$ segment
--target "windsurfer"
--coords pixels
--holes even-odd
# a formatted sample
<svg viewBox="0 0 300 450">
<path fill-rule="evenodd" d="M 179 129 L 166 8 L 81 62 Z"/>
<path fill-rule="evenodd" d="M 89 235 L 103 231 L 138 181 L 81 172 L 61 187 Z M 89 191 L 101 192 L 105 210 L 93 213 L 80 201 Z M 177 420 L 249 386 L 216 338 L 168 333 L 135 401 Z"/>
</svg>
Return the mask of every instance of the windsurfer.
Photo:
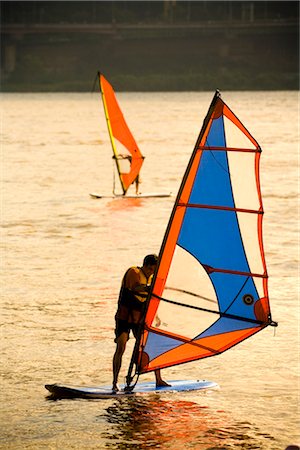
<svg viewBox="0 0 300 450">
<path fill-rule="evenodd" d="M 119 154 L 117 158 L 114 154 L 113 159 L 124 160 L 128 160 L 131 165 L 132 161 L 132 156 L 128 154 Z M 132 184 L 135 184 L 135 188 L 136 194 L 137 196 L 139 193 L 139 191 L 140 177 L 138 173 L 136 177 L 132 182 Z M 143 158 L 144 160 L 144 157 Z"/>
<path fill-rule="evenodd" d="M 119 296 L 118 307 L 115 317 L 116 322 L 115 335 L 116 350 L 113 359 L 113 380 L 112 391 L 119 391 L 118 382 L 118 378 L 122 362 L 122 357 L 125 351 L 127 342 L 129 338 L 130 330 L 132 330 L 134 337 L 137 337 L 138 328 L 143 316 L 145 304 L 150 287 L 152 278 L 156 267 L 158 258 L 157 255 L 152 254 L 145 256 L 142 267 L 130 267 L 126 272 L 123 278 Z M 160 370 L 155 371 L 156 383 L 157 386 L 169 386 L 161 377 Z"/>
</svg>

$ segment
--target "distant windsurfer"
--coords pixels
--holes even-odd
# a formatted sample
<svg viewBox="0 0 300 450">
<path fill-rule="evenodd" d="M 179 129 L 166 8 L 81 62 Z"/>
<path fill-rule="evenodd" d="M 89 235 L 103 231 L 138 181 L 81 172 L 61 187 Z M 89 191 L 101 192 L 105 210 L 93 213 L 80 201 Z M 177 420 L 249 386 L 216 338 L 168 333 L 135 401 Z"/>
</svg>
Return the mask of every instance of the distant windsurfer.
<svg viewBox="0 0 300 450">
<path fill-rule="evenodd" d="M 122 363 L 122 357 L 125 351 L 127 342 L 129 338 L 130 330 L 132 330 L 134 337 L 137 337 L 138 328 L 144 312 L 144 308 L 151 282 L 157 263 L 158 257 L 154 254 L 145 256 L 142 267 L 130 267 L 126 272 L 123 278 L 119 296 L 118 307 L 115 317 L 116 322 L 115 335 L 116 350 L 113 359 L 113 382 L 112 389 L 115 393 L 119 390 L 118 383 L 118 378 Z M 157 387 L 169 385 L 161 377 L 160 370 L 156 370 L 155 373 Z"/>
<path fill-rule="evenodd" d="M 132 156 L 128 154 L 119 154 L 116 158 L 115 154 L 112 158 L 114 159 L 123 160 L 128 160 L 131 165 L 132 160 Z M 139 173 L 133 181 L 132 184 L 135 184 L 135 187 L 136 195 L 138 195 L 140 194 L 139 190 L 139 186 L 141 182 Z M 144 160 L 144 157 L 143 158 Z"/>
</svg>

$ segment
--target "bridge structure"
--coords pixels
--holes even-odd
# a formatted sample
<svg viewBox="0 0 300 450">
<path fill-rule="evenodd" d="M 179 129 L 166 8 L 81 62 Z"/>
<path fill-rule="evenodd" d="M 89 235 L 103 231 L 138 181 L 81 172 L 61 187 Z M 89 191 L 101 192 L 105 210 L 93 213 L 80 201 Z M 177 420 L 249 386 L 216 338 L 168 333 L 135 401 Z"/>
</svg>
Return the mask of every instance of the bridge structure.
<svg viewBox="0 0 300 450">
<path fill-rule="evenodd" d="M 290 41 L 299 39 L 299 23 L 297 19 L 289 18 L 251 20 L 230 20 L 187 22 L 181 23 L 166 23 L 162 22 L 152 23 L 140 23 L 134 24 L 113 22 L 107 23 L 3 23 L 0 30 L 1 34 L 1 76 L 5 81 L 16 69 L 19 56 L 23 52 L 41 45 L 46 47 L 57 46 L 61 42 L 82 41 L 86 39 L 93 39 L 99 42 L 99 47 L 104 44 L 117 45 L 122 42 L 130 42 L 134 41 L 143 42 L 150 41 L 165 42 L 172 39 L 178 41 L 183 40 L 200 43 L 204 39 L 206 43 L 212 38 L 220 40 L 215 53 L 217 57 L 225 57 L 229 54 L 231 43 L 235 40 L 249 40 L 260 37 L 263 41 L 266 36 L 276 36 L 277 41 L 282 36 L 290 36 Z"/>
</svg>

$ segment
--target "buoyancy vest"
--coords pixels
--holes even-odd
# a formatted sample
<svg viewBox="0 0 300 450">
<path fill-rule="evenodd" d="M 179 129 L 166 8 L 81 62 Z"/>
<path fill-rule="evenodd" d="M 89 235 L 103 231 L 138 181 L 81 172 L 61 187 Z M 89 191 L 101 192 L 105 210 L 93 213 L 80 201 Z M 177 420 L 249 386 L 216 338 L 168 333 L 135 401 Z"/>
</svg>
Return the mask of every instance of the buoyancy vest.
<svg viewBox="0 0 300 450">
<path fill-rule="evenodd" d="M 149 284 L 152 275 L 148 278 L 147 278 L 141 267 L 132 267 L 128 269 L 123 278 L 118 301 L 118 309 L 115 317 L 120 320 L 124 320 L 130 323 L 139 323 L 143 314 L 148 293 L 147 287 Z M 145 285 L 145 291 L 134 291 L 135 287 Z"/>
</svg>

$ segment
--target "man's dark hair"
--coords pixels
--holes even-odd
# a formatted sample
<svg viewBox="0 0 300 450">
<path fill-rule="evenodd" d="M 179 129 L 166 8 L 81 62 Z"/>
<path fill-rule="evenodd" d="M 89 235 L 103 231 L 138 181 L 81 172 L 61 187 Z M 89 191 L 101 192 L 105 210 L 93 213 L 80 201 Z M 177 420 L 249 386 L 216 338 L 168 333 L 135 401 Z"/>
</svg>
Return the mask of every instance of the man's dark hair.
<svg viewBox="0 0 300 450">
<path fill-rule="evenodd" d="M 158 256 L 155 254 L 149 254 L 151 255 L 147 255 L 144 259 L 143 264 L 145 266 L 156 265 L 158 260 Z"/>
</svg>

